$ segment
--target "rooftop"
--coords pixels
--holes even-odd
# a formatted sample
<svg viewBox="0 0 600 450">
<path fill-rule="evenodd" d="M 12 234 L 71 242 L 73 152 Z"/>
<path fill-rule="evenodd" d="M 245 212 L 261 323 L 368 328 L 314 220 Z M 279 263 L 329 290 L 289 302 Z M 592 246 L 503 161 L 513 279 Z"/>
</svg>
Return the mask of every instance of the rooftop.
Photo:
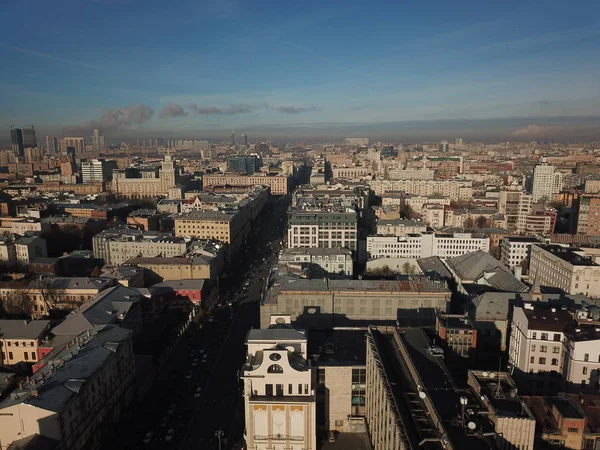
<svg viewBox="0 0 600 450">
<path fill-rule="evenodd" d="M 585 256 L 580 248 L 569 248 L 554 244 L 539 244 L 537 247 L 553 255 L 574 266 L 599 266 L 590 258 Z"/>
<path fill-rule="evenodd" d="M 573 321 L 573 316 L 566 310 L 554 308 L 540 308 L 530 309 L 524 308 L 523 311 L 528 321 L 528 328 L 531 330 L 554 331 L 559 332 L 564 332 L 567 324 L 568 323 Z"/>
<path fill-rule="evenodd" d="M 350 365 L 362 366 L 366 366 L 366 330 L 352 329 L 334 329 L 325 331 L 310 330 L 307 335 L 308 337 L 308 352 L 309 356 L 317 366 L 352 366 Z"/>
<path fill-rule="evenodd" d="M 0 339 L 37 339 L 43 336 L 46 330 L 48 329 L 51 322 L 48 320 L 15 320 L 5 319 L 0 321 Z"/>
</svg>

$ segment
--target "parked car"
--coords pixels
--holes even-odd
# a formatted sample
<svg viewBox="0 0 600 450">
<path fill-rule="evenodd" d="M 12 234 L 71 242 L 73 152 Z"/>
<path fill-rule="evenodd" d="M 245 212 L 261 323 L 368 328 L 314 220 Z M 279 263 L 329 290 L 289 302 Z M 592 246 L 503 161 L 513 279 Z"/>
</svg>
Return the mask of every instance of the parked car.
<svg viewBox="0 0 600 450">
<path fill-rule="evenodd" d="M 166 441 L 171 441 L 173 439 L 175 432 L 176 431 L 172 428 L 168 430 L 166 435 L 165 438 Z"/>
</svg>

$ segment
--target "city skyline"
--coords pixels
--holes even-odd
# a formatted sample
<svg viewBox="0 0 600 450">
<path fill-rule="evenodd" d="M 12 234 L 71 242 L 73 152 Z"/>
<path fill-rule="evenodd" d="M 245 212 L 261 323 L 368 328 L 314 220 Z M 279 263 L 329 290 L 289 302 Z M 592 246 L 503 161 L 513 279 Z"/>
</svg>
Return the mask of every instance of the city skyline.
<svg viewBox="0 0 600 450">
<path fill-rule="evenodd" d="M 227 139 L 231 129 L 259 138 L 330 138 L 361 134 L 380 139 L 466 138 L 483 140 L 600 139 L 600 85 L 598 81 L 600 30 L 596 24 L 600 6 L 592 1 L 580 2 L 579 8 L 539 1 L 491 4 L 430 2 L 426 6 L 346 3 L 342 9 L 309 2 L 301 9 L 272 2 L 179 2 L 167 8 L 158 1 L 139 3 L 133 0 L 51 5 L 39 1 L 0 5 L 0 11 L 8 16 L 29 16 L 39 27 L 23 30 L 16 23 L 7 25 L 5 37 L 0 40 L 0 55 L 6 68 L 0 76 L 0 95 L 4 100 L 0 113 L 0 142 L 9 143 L 9 126 L 23 127 L 34 122 L 39 135 L 89 136 L 96 127 L 111 141 L 151 136 Z"/>
</svg>

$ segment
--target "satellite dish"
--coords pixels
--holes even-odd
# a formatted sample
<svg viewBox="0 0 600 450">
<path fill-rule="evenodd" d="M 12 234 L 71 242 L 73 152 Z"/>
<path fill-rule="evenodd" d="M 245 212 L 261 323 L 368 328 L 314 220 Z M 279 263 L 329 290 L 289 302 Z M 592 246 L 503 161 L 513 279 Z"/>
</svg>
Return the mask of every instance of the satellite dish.
<svg viewBox="0 0 600 450">
<path fill-rule="evenodd" d="M 425 399 L 426 397 L 426 396 L 425 392 L 421 391 L 419 392 L 419 396 L 421 399 Z"/>
<path fill-rule="evenodd" d="M 463 405 L 467 405 L 468 401 L 468 398 L 464 396 L 461 396 L 460 399 L 460 404 Z"/>
<path fill-rule="evenodd" d="M 476 425 L 475 422 L 470 421 L 467 426 L 470 430 L 474 430 L 476 429 Z"/>
<path fill-rule="evenodd" d="M 484 371 L 482 374 L 483 377 L 488 377 L 488 375 L 489 375 L 487 371 Z"/>
<path fill-rule="evenodd" d="M 490 378 L 495 378 L 496 376 L 497 375 L 493 372 L 492 371 L 489 375 Z"/>
</svg>

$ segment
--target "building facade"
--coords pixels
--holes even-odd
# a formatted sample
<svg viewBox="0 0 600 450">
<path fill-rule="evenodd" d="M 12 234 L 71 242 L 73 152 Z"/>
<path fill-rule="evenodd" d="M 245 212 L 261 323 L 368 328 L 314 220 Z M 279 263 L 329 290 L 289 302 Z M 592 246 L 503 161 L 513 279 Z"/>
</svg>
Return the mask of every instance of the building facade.
<svg viewBox="0 0 600 450">
<path fill-rule="evenodd" d="M 288 235 L 287 244 L 288 248 L 310 247 L 317 248 L 347 248 L 351 250 L 357 250 L 357 242 L 358 224 L 356 212 L 352 210 L 336 211 L 310 211 L 298 210 L 291 213 L 288 219 Z"/>
<path fill-rule="evenodd" d="M 503 238 L 500 242 L 500 260 L 503 264 L 512 269 L 520 265 L 529 258 L 530 249 L 533 244 L 538 244 L 539 242 L 536 238 L 528 237 L 515 236 L 513 237 L 509 237 Z"/>
<path fill-rule="evenodd" d="M 284 195 L 288 194 L 290 186 L 290 179 L 288 176 L 268 175 L 255 175 L 251 176 L 227 174 L 223 175 L 217 174 L 212 175 L 204 175 L 202 179 L 204 189 L 208 189 L 220 186 L 242 186 L 267 185 L 270 187 L 272 195 Z"/>
</svg>

